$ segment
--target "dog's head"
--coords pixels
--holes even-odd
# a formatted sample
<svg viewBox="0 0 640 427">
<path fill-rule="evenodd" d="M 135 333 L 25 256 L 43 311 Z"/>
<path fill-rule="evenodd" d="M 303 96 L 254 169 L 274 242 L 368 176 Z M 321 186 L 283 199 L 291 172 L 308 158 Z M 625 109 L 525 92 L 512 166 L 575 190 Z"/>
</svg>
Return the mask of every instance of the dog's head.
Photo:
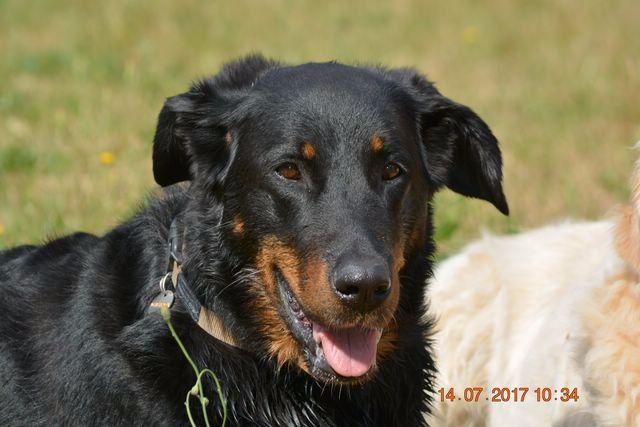
<svg viewBox="0 0 640 427">
<path fill-rule="evenodd" d="M 508 208 L 501 186 L 501 158 L 497 142 L 487 125 L 472 110 L 441 95 L 425 78 L 411 70 L 353 67 L 332 63 L 315 63 L 288 67 L 256 56 L 228 64 L 218 75 L 195 84 L 189 92 L 168 99 L 160 115 L 153 153 L 155 179 L 162 186 L 189 179 L 202 195 L 201 206 L 216 205 L 223 238 L 240 267 L 257 272 L 239 292 L 245 292 L 243 313 L 249 313 L 266 350 L 281 363 L 293 362 L 317 378 L 345 383 L 361 381 L 371 376 L 377 361 L 393 348 L 403 286 L 402 273 L 408 259 L 424 252 L 430 234 L 427 201 L 443 185 L 465 195 L 488 200 L 506 215 Z M 405 286 L 422 286 L 425 277 L 415 277 Z"/>
</svg>

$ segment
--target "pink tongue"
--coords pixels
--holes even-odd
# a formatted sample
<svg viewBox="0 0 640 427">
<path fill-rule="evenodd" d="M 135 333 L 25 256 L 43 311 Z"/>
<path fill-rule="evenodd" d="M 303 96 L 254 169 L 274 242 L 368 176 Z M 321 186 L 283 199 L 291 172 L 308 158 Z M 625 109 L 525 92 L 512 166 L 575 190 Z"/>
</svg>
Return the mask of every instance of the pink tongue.
<svg viewBox="0 0 640 427">
<path fill-rule="evenodd" d="M 375 360 L 377 345 L 381 335 L 381 332 L 377 330 L 367 330 L 356 328 L 337 330 L 329 330 L 313 322 L 313 334 L 315 341 L 321 343 L 326 360 L 336 373 L 344 377 L 357 377 L 365 374 L 371 367 Z"/>
</svg>

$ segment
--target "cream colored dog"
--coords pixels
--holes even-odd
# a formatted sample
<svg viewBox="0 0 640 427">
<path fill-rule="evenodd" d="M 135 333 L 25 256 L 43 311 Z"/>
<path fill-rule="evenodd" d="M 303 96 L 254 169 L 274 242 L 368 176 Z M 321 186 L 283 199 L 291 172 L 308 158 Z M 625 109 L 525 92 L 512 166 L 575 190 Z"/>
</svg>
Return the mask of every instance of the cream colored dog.
<svg viewBox="0 0 640 427">
<path fill-rule="evenodd" d="M 428 291 L 432 309 L 439 322 L 435 338 L 439 374 L 437 386 L 445 391 L 434 396 L 434 413 L 429 420 L 432 426 L 640 426 L 640 160 L 634 173 L 631 203 L 617 211 L 614 218 L 598 222 L 566 223 L 549 226 L 514 236 L 486 236 L 439 265 Z M 483 387 L 477 401 L 465 402 L 464 389 Z M 535 388 L 550 389 L 539 401 Z M 575 387 L 578 397 L 563 401 Z M 441 399 L 453 387 L 455 398 Z M 498 401 L 491 401 L 495 394 L 494 388 L 498 388 Z M 473 390 L 466 397 L 476 400 Z M 525 386 L 529 393 L 521 399 Z M 511 391 L 499 393 L 505 387 Z"/>
</svg>

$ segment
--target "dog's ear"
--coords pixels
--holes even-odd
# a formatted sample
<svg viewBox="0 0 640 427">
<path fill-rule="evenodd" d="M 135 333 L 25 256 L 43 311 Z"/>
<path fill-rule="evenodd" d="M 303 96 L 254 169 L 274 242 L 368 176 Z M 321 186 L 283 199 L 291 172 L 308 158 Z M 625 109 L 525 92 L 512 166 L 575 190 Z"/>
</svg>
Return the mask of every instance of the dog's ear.
<svg viewBox="0 0 640 427">
<path fill-rule="evenodd" d="M 429 178 L 433 186 L 437 189 L 444 185 L 463 195 L 483 199 L 490 202 L 503 214 L 508 215 L 509 208 L 502 187 L 502 159 L 497 140 L 486 123 L 468 107 L 457 103 L 441 95 L 434 86 L 421 75 L 410 69 L 392 70 L 392 75 L 406 86 L 408 84 L 417 102 L 416 108 L 419 113 L 419 126 L 424 147 L 424 158 Z"/>
<path fill-rule="evenodd" d="M 253 55 L 225 65 L 217 75 L 195 83 L 188 92 L 167 99 L 159 115 L 153 147 L 153 171 L 156 182 L 164 187 L 182 181 L 195 179 L 200 176 L 209 181 L 222 181 L 235 151 L 233 142 L 234 138 L 233 125 L 239 118 L 235 116 L 243 96 L 261 75 L 278 64 L 258 55 Z"/>
<path fill-rule="evenodd" d="M 469 108 L 440 95 L 430 98 L 429 109 L 422 113 L 421 124 L 422 138 L 426 148 L 426 158 L 428 173 L 436 187 L 444 185 L 463 195 L 488 200 L 503 214 L 508 215 L 509 210 L 502 186 L 502 160 L 497 140 L 486 123 Z"/>
</svg>

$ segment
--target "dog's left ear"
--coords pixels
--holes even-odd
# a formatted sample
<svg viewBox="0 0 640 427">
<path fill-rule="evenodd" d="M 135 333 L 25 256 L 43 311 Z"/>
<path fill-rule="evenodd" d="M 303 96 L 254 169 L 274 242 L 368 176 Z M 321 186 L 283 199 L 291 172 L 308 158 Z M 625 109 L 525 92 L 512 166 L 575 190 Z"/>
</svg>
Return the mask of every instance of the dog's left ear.
<svg viewBox="0 0 640 427">
<path fill-rule="evenodd" d="M 486 123 L 468 107 L 457 103 L 441 95 L 433 85 L 413 70 L 395 70 L 394 75 L 405 84 L 409 84 L 414 95 L 417 99 L 421 135 L 424 146 L 424 155 L 429 179 L 436 190 L 444 185 L 463 195 L 482 199 L 490 202 L 503 214 L 508 215 L 509 210 L 502 186 L 502 159 L 497 140 Z"/>
<path fill-rule="evenodd" d="M 502 159 L 497 140 L 486 123 L 468 107 L 454 102 L 445 97 L 438 95 L 430 100 L 430 108 L 422 114 L 421 127 L 423 142 L 426 147 L 426 159 L 428 172 L 436 187 L 444 185 L 463 195 L 488 200 L 503 214 L 508 215 L 509 210 L 502 186 Z"/>
</svg>

